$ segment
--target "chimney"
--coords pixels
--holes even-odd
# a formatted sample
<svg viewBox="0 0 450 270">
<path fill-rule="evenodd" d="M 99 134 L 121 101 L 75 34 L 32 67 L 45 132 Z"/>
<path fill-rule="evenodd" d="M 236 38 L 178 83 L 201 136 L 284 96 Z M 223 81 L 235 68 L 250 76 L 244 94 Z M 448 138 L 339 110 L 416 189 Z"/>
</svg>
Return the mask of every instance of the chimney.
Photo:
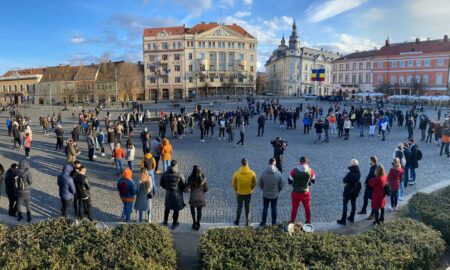
<svg viewBox="0 0 450 270">
<path fill-rule="evenodd" d="M 111 63 L 111 60 L 109 60 L 109 63 Z"/>
<path fill-rule="evenodd" d="M 388 37 L 385 42 L 385 46 L 388 47 L 390 46 L 390 37 Z"/>
<path fill-rule="evenodd" d="M 418 44 L 420 43 L 420 38 L 416 38 L 415 43 Z"/>
<path fill-rule="evenodd" d="M 204 20 L 203 22 L 202 20 L 201 24 L 205 24 Z"/>
<path fill-rule="evenodd" d="M 138 65 L 141 65 L 141 61 L 138 61 Z"/>
<path fill-rule="evenodd" d="M 448 35 L 444 35 L 444 42 L 448 42 Z"/>
</svg>

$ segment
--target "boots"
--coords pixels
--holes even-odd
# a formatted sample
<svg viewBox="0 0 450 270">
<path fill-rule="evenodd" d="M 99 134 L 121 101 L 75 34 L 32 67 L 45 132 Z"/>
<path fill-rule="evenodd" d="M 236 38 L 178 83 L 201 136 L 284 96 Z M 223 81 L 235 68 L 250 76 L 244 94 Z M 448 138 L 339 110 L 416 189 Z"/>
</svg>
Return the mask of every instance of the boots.
<svg viewBox="0 0 450 270">
<path fill-rule="evenodd" d="M 32 219 L 31 214 L 31 212 L 27 212 L 27 222 L 30 223 Z"/>
<path fill-rule="evenodd" d="M 343 213 L 343 214 L 340 220 L 337 220 L 337 223 L 341 225 L 344 225 L 345 227 L 346 223 L 346 213 Z"/>
<path fill-rule="evenodd" d="M 22 213 L 20 212 L 18 212 L 18 219 L 16 219 L 20 222 L 23 218 Z"/>
<path fill-rule="evenodd" d="M 350 221 L 352 224 L 354 221 L 355 212 L 353 210 L 348 218 L 347 217 L 348 221 Z"/>
</svg>

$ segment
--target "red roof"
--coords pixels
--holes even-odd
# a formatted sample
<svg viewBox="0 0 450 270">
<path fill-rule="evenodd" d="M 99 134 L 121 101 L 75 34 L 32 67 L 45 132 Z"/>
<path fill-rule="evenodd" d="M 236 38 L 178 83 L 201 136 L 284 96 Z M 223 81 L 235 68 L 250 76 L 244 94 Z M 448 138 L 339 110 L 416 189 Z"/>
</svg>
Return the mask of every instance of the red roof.
<svg viewBox="0 0 450 270">
<path fill-rule="evenodd" d="M 153 36 L 155 36 L 164 31 L 172 34 L 173 35 L 181 35 L 185 33 L 185 27 L 183 26 L 176 26 L 174 27 L 168 27 L 152 28 L 148 28 L 144 29 L 144 37 Z"/>
<path fill-rule="evenodd" d="M 11 76 L 15 74 L 24 75 L 41 75 L 45 72 L 45 68 L 30 68 L 32 69 L 15 70 L 11 70 L 6 72 L 3 76 L 3 77 L 7 77 Z"/>
<path fill-rule="evenodd" d="M 442 39 L 437 40 L 421 41 L 417 42 L 397 43 L 386 45 L 381 48 L 376 56 L 390 56 L 399 55 L 402 53 L 411 53 L 415 52 L 430 53 L 450 53 L 450 42 Z"/>
</svg>

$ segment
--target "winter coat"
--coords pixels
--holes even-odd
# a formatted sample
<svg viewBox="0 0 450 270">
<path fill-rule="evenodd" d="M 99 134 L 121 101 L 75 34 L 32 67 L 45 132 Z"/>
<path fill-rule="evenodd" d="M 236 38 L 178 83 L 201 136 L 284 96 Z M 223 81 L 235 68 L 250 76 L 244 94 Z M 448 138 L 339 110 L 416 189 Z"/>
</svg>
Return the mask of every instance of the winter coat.
<svg viewBox="0 0 450 270">
<path fill-rule="evenodd" d="M 136 199 L 134 205 L 134 209 L 140 211 L 146 211 L 151 209 L 151 203 L 150 199 L 147 198 L 147 194 L 151 191 L 150 187 L 152 186 L 151 182 L 146 184 L 145 183 L 141 183 L 139 182 L 136 186 Z"/>
<path fill-rule="evenodd" d="M 151 150 L 151 154 L 155 157 L 160 157 L 161 153 L 161 143 L 159 142 L 155 139 L 153 139 L 150 144 Z"/>
<path fill-rule="evenodd" d="M 346 129 L 350 129 L 351 127 L 351 121 L 350 120 L 346 120 L 344 123 L 343 128 Z"/>
<path fill-rule="evenodd" d="M 411 153 L 409 163 L 410 161 L 410 167 L 414 169 L 417 169 L 418 167 L 418 156 L 417 152 L 418 150 L 418 146 L 414 144 L 410 149 L 411 149 Z"/>
<path fill-rule="evenodd" d="M 28 161 L 24 159 L 21 159 L 19 163 L 17 171 L 17 175 L 18 177 L 22 177 L 24 182 L 24 188 L 21 190 L 17 190 L 16 193 L 17 199 L 31 199 L 31 194 L 32 176 L 30 170 L 30 165 Z"/>
<path fill-rule="evenodd" d="M 117 187 L 122 202 L 132 202 L 134 201 L 135 191 L 135 185 L 132 179 L 127 179 L 122 177 L 118 180 Z"/>
<path fill-rule="evenodd" d="M 263 197 L 267 199 L 273 199 L 278 198 L 279 194 L 283 188 L 284 186 L 284 182 L 281 174 L 276 167 L 276 166 L 269 165 L 259 178 L 258 182 L 259 186 L 263 192 Z"/>
<path fill-rule="evenodd" d="M 76 159 L 76 151 L 73 145 L 71 144 L 67 144 L 67 155 L 66 162 L 69 164 L 73 164 L 73 163 Z"/>
<path fill-rule="evenodd" d="M 135 148 L 133 145 L 131 148 L 127 148 L 127 161 L 134 161 L 135 157 Z"/>
<path fill-rule="evenodd" d="M 162 160 L 172 160 L 171 153 L 172 155 L 172 147 L 168 139 L 164 138 L 162 141 L 161 152 L 161 156 Z"/>
<path fill-rule="evenodd" d="M 124 150 L 121 148 L 116 148 L 118 149 L 114 149 L 112 153 L 112 156 L 116 159 L 121 159 L 125 157 Z"/>
<path fill-rule="evenodd" d="M 173 168 L 174 167 L 170 167 L 162 176 L 160 182 L 161 187 L 166 190 L 165 201 L 165 205 L 166 209 L 178 211 L 183 209 L 185 206 L 183 195 L 183 192 L 185 188 L 185 180 L 183 175 L 179 172 L 177 167 Z"/>
<path fill-rule="evenodd" d="M 148 153 L 144 155 L 144 157 L 141 162 L 141 168 L 146 168 L 148 170 L 154 170 L 156 166 L 156 162 L 151 153 Z"/>
<path fill-rule="evenodd" d="M 360 171 L 359 166 L 350 166 L 352 167 L 348 167 L 349 171 L 343 180 L 343 183 L 346 184 L 344 190 L 343 196 L 346 198 L 357 198 L 359 194 L 360 190 L 360 181 L 361 175 Z"/>
<path fill-rule="evenodd" d="M 88 181 L 86 176 L 79 173 L 74 177 L 74 182 L 76 190 L 76 198 L 79 200 L 85 200 L 90 198 L 90 185 Z"/>
<path fill-rule="evenodd" d="M 189 177 L 188 180 L 186 187 L 185 192 L 190 192 L 189 205 L 192 207 L 205 207 L 206 205 L 205 194 L 208 190 L 208 185 L 205 177 L 202 175 L 200 183 L 198 186 L 193 186 L 192 184 L 194 180 L 192 177 Z"/>
<path fill-rule="evenodd" d="M 233 176 L 232 182 L 232 186 L 235 191 L 238 195 L 248 195 L 252 193 L 256 186 L 256 176 L 255 172 L 251 170 L 248 166 L 241 166 L 240 169 L 235 172 Z"/>
<path fill-rule="evenodd" d="M 16 191 L 15 189 L 14 178 L 15 177 L 17 173 L 17 169 L 11 169 L 11 168 L 6 171 L 4 179 L 5 185 L 5 191 L 7 195 L 15 195 Z"/>
<path fill-rule="evenodd" d="M 384 208 L 384 207 L 386 203 L 386 195 L 384 191 L 384 187 L 387 183 L 387 179 L 386 175 L 382 175 L 384 176 L 376 176 L 371 180 L 369 181 L 369 185 L 372 189 L 371 206 L 372 209 L 379 209 Z"/>
<path fill-rule="evenodd" d="M 390 189 L 395 192 L 395 191 L 399 190 L 402 177 L 403 177 L 403 170 L 400 165 L 400 167 L 398 168 L 391 168 L 388 175 L 387 180 L 389 184 Z"/>
<path fill-rule="evenodd" d="M 57 183 L 59 188 L 59 195 L 61 199 L 66 200 L 73 200 L 76 192 L 76 190 L 73 179 L 70 175 L 71 174 L 73 170 L 73 166 L 68 164 L 65 164 L 63 168 L 63 172 L 59 175 L 57 179 Z"/>
<path fill-rule="evenodd" d="M 91 135 L 89 135 L 86 139 L 87 145 L 89 150 L 90 149 L 95 149 L 95 140 L 93 136 Z"/>
</svg>

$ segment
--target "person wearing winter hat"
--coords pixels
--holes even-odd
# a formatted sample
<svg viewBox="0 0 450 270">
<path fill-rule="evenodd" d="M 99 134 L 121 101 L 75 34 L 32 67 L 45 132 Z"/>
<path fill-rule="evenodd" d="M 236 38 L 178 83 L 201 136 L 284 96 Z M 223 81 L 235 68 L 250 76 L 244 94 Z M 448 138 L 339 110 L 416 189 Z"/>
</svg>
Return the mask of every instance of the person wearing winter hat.
<svg viewBox="0 0 450 270">
<path fill-rule="evenodd" d="M 132 211 L 133 201 L 134 203 L 135 189 L 135 185 L 133 180 L 132 179 L 132 171 L 128 168 L 126 168 L 123 172 L 122 177 L 118 180 L 117 187 L 120 197 L 123 203 L 122 219 L 126 222 L 129 222 Z"/>
<path fill-rule="evenodd" d="M 359 167 L 359 163 L 357 159 L 352 159 L 348 167 L 349 171 L 345 177 L 344 176 L 343 182 L 345 186 L 343 194 L 343 211 L 341 219 L 336 222 L 342 225 L 346 225 L 346 219 L 353 223 L 356 210 L 356 200 L 359 194 L 361 189 L 361 185 L 360 180 L 361 175 Z M 351 203 L 351 212 L 349 217 L 347 219 L 347 208 L 349 200 Z"/>
</svg>

